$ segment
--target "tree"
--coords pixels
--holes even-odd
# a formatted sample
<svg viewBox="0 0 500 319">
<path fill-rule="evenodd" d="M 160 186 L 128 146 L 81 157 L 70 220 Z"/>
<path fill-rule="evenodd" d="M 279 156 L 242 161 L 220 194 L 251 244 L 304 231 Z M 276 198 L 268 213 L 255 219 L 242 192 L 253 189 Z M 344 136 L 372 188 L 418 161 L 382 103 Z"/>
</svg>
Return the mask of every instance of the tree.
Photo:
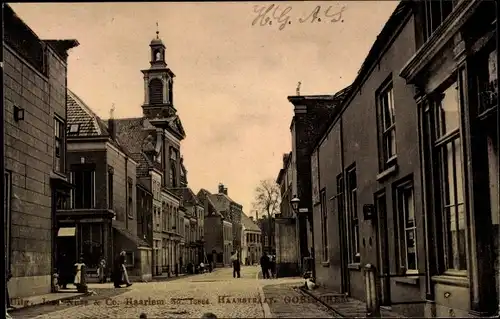
<svg viewBox="0 0 500 319">
<path fill-rule="evenodd" d="M 269 247 L 271 247 L 271 234 L 272 229 L 271 225 L 272 221 L 272 217 L 279 212 L 279 208 L 281 200 L 280 188 L 273 179 L 268 179 L 264 180 L 261 180 L 255 190 L 255 197 L 253 207 L 257 211 L 266 213 L 269 221 Z"/>
</svg>

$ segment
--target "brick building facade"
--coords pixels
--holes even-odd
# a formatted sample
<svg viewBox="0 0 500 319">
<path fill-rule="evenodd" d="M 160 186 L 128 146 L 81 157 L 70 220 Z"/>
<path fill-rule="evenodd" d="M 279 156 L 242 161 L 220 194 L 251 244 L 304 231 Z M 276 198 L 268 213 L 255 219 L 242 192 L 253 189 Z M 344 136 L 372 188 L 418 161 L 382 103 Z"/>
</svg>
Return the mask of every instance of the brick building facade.
<svg viewBox="0 0 500 319">
<path fill-rule="evenodd" d="M 56 261 L 54 257 L 55 246 L 54 215 L 56 208 L 64 205 L 64 198 L 68 195 L 69 187 L 65 166 L 66 155 L 65 140 L 67 68 L 67 50 L 77 46 L 77 40 L 41 40 L 15 13 L 10 6 L 5 5 L 3 10 L 4 26 L 3 51 L 4 61 L 4 125 L 5 168 L 3 181 L 5 214 L 4 220 L 6 264 L 14 277 L 8 283 L 11 298 L 51 292 L 51 277 Z"/>
</svg>

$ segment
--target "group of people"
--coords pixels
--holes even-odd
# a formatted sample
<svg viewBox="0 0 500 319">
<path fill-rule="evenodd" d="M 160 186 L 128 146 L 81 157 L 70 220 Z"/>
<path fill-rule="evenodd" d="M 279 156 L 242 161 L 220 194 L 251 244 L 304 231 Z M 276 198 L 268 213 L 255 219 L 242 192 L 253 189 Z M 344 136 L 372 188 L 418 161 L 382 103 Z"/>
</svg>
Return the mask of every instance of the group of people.
<svg viewBox="0 0 500 319">
<path fill-rule="evenodd" d="M 262 271 L 263 278 L 265 279 L 276 278 L 276 257 L 274 252 L 268 255 L 265 251 L 264 253 L 260 259 L 260 263 Z"/>
</svg>

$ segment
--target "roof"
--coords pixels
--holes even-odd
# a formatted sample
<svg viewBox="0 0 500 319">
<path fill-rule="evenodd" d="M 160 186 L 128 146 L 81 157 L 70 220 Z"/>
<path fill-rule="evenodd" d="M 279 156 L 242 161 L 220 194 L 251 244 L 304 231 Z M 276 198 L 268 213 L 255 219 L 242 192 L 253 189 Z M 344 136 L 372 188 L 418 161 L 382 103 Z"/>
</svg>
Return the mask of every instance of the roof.
<svg viewBox="0 0 500 319">
<path fill-rule="evenodd" d="M 318 139 L 314 143 L 312 150 L 314 150 L 330 130 L 338 118 L 349 104 L 352 99 L 357 93 L 366 79 L 371 73 L 373 68 L 386 48 L 389 43 L 393 40 L 394 36 L 401 26 L 406 20 L 414 5 L 415 1 L 411 0 L 402 0 L 398 5 L 393 12 L 377 37 L 364 61 L 361 66 L 354 81 L 350 86 L 339 92 L 342 93 L 342 101 L 338 107 L 338 109 L 329 119 L 324 131 L 320 134 Z"/>
<path fill-rule="evenodd" d="M 261 232 L 261 230 L 247 215 L 243 213 L 241 216 L 241 223 L 245 230 L 247 230 Z"/>
<path fill-rule="evenodd" d="M 188 187 L 182 187 L 180 188 L 169 188 L 169 192 L 170 191 L 179 196 L 182 197 L 183 201 L 190 204 L 195 205 L 201 204 L 197 197 L 192 190 Z"/>
<path fill-rule="evenodd" d="M 131 156 L 138 163 L 137 172 L 138 177 L 144 177 L 149 176 L 149 170 L 156 169 L 160 172 L 164 172 L 161 164 L 153 160 L 150 155 L 145 153 L 151 148 L 156 151 L 156 147 L 162 147 L 157 142 L 158 134 L 156 134 L 156 128 L 150 124 L 148 120 L 143 118 L 126 118 L 122 119 L 114 119 L 116 134 L 121 142 L 131 152 Z"/>
<path fill-rule="evenodd" d="M 150 247 L 150 245 L 143 239 L 142 239 L 127 229 L 120 223 L 113 219 L 112 223 L 112 227 L 115 229 L 125 237 L 131 241 L 136 245 L 139 247 Z"/>
<path fill-rule="evenodd" d="M 80 138 L 93 137 L 108 137 L 112 145 L 116 147 L 126 155 L 130 156 L 129 150 L 123 146 L 118 137 L 112 137 L 106 123 L 98 116 L 91 109 L 84 101 L 73 92 L 67 88 L 67 97 L 66 101 L 67 111 L 67 137 L 70 138 L 76 137 Z"/>
<path fill-rule="evenodd" d="M 279 172 L 276 181 L 277 184 L 281 184 L 282 179 L 287 169 L 289 164 L 292 157 L 292 152 L 287 153 L 283 154 L 283 167 Z"/>
<path fill-rule="evenodd" d="M 210 195 L 212 195 L 208 190 L 204 189 L 200 189 L 200 190 L 197 194 L 197 198 L 204 204 L 206 200 L 208 211 L 204 212 L 206 216 L 216 216 L 223 217 L 223 215 L 219 212 L 214 204 L 210 198 Z"/>
</svg>

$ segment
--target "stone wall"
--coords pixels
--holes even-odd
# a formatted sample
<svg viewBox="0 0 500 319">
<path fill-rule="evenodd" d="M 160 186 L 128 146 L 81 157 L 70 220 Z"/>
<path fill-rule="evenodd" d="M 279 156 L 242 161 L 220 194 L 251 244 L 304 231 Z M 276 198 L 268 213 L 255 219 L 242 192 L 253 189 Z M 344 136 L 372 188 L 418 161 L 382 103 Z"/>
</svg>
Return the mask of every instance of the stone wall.
<svg viewBox="0 0 500 319">
<path fill-rule="evenodd" d="M 52 265 L 52 222 L 50 177 L 54 169 L 54 116 L 65 119 L 66 64 L 51 51 L 47 51 L 48 74 L 41 74 L 8 45 L 4 45 L 4 66 L 5 144 L 5 161 L 6 169 L 11 176 L 11 190 L 10 205 L 11 209 L 10 240 L 10 266 L 13 277 L 9 282 L 9 291 L 11 298 L 51 292 L 50 280 Z M 17 122 L 14 119 L 14 106 L 24 109 L 24 119 Z"/>
</svg>

